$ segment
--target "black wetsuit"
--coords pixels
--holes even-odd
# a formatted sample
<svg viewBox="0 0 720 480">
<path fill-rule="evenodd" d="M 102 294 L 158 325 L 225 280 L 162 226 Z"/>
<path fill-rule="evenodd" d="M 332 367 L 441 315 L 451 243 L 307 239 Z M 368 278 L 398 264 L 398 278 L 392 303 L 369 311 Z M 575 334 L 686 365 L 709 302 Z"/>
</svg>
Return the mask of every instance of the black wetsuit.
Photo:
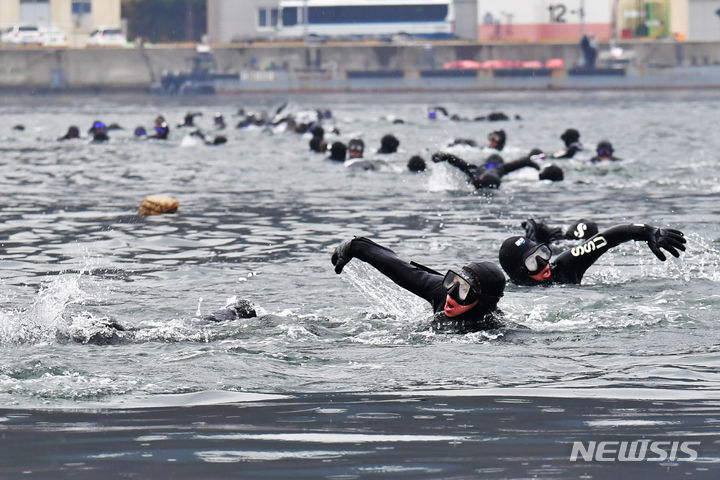
<svg viewBox="0 0 720 480">
<path fill-rule="evenodd" d="M 576 153 L 583 150 L 582 144 L 578 142 L 573 142 L 567 145 L 566 144 L 566 149 L 562 151 L 557 152 L 551 156 L 555 159 L 568 159 L 573 158 Z"/>
<path fill-rule="evenodd" d="M 371 265 L 399 286 L 426 300 L 431 304 L 434 314 L 432 329 L 437 332 L 448 333 L 465 333 L 498 328 L 502 326 L 500 321 L 501 313 L 494 305 L 492 309 L 483 308 L 480 304 L 465 313 L 455 317 L 447 317 L 444 312 L 447 291 L 443 286 L 444 275 L 402 260 L 391 250 L 362 237 L 353 239 L 350 247 L 352 256 Z"/>
<path fill-rule="evenodd" d="M 485 188 L 497 188 L 500 184 L 500 179 L 506 175 L 522 168 L 528 167 L 540 170 L 539 166 L 533 161 L 526 157 L 506 163 L 498 164 L 488 167 L 484 165 L 480 166 L 473 165 L 454 155 L 445 153 L 433 155 L 433 161 L 446 161 L 451 165 L 463 171 L 467 176 L 469 181 L 474 185 L 476 189 Z"/>
<path fill-rule="evenodd" d="M 579 284 L 587 269 L 595 263 L 599 257 L 615 246 L 628 241 L 648 241 L 655 228 L 648 225 L 636 224 L 625 224 L 612 227 L 595 235 L 581 244 L 559 255 L 550 263 L 551 277 L 544 282 L 535 283 L 566 283 Z"/>
</svg>

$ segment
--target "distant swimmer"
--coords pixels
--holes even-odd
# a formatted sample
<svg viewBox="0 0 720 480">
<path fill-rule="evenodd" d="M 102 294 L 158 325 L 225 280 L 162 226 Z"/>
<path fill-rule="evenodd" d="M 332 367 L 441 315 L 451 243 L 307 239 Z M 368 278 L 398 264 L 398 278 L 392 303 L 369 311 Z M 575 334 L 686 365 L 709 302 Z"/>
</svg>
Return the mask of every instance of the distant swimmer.
<svg viewBox="0 0 720 480">
<path fill-rule="evenodd" d="M 154 139 L 166 140 L 168 137 L 170 132 L 170 128 L 163 115 L 159 115 L 159 116 L 155 118 L 154 125 L 155 134 L 148 137 Z"/>
<path fill-rule="evenodd" d="M 488 147 L 495 150 L 500 151 L 504 149 L 506 142 L 507 136 L 504 130 L 497 130 L 492 132 L 488 136 Z"/>
<path fill-rule="evenodd" d="M 309 143 L 309 147 L 311 151 L 319 153 L 326 153 L 328 149 L 327 143 L 323 139 L 319 137 L 312 137 Z"/>
<path fill-rule="evenodd" d="M 487 147 L 498 151 L 498 152 L 503 150 L 506 142 L 507 136 L 503 130 L 492 131 L 488 136 L 488 143 Z M 450 147 L 459 145 L 466 146 L 477 148 L 481 148 L 479 144 L 475 140 L 467 138 L 456 138 L 447 146 Z"/>
<path fill-rule="evenodd" d="M 95 322 L 93 329 L 85 329 L 72 335 L 72 340 L 79 343 L 99 345 L 112 345 L 133 339 L 136 333 L 142 329 L 123 325 L 118 321 L 110 319 L 103 319 Z M 209 322 L 224 322 L 257 317 L 257 313 L 253 305 L 247 300 L 232 297 L 224 308 L 220 309 L 202 317 L 202 320 Z"/>
<path fill-rule="evenodd" d="M 225 129 L 226 125 L 224 117 L 220 112 L 216 113 L 213 120 L 215 129 Z"/>
<path fill-rule="evenodd" d="M 566 159 L 573 158 L 576 153 L 583 150 L 583 147 L 579 140 L 580 138 L 580 134 L 578 130 L 570 128 L 571 129 L 566 129 L 560 137 L 563 141 L 565 145 L 565 149 L 557 152 L 553 154 L 553 158 L 560 159 Z"/>
<path fill-rule="evenodd" d="M 540 166 L 528 156 L 526 156 L 514 161 L 505 163 L 499 155 L 495 154 L 487 158 L 484 165 L 479 166 L 471 164 L 456 156 L 448 153 L 439 152 L 432 155 L 432 159 L 434 163 L 446 162 L 465 173 L 469 182 L 477 189 L 488 188 L 498 188 L 501 183 L 501 178 L 506 175 L 522 168 L 528 167 L 540 171 Z M 545 168 L 543 172 L 549 168 L 554 167 L 552 175 L 546 175 L 541 172 L 540 179 L 557 180 L 562 180 L 562 171 L 557 173 L 559 167 L 551 166 Z"/>
<path fill-rule="evenodd" d="M 149 138 L 157 139 L 162 140 L 167 140 L 169 133 L 169 125 L 164 120 L 160 123 L 155 125 L 154 130 L 155 128 L 155 134 L 148 137 Z"/>
<path fill-rule="evenodd" d="M 424 172 L 426 169 L 426 163 L 424 159 L 417 154 L 409 159 L 407 164 L 408 170 L 415 173 Z"/>
<path fill-rule="evenodd" d="M 391 250 L 363 237 L 357 237 L 339 244 L 330 258 L 336 273 L 340 274 L 347 263 L 356 258 L 369 264 L 402 288 L 426 300 L 431 304 L 434 315 L 432 323 L 432 330 L 443 333 L 466 333 L 501 328 L 501 314 L 497 307 L 499 300 L 504 295 L 505 276 L 496 264 L 489 262 L 480 262 L 470 263 L 457 270 L 448 270 L 444 275 L 414 262 L 407 262 L 401 259 Z"/>
<path fill-rule="evenodd" d="M 621 159 L 614 156 L 614 150 L 612 145 L 608 140 L 603 140 L 598 143 L 596 149 L 596 155 L 591 158 L 591 163 L 596 163 L 608 161 L 620 161 Z"/>
<path fill-rule="evenodd" d="M 185 114 L 183 123 L 177 125 L 178 128 L 187 127 L 195 127 L 194 119 L 198 116 L 202 116 L 202 112 L 189 112 Z"/>
<path fill-rule="evenodd" d="M 137 126 L 139 127 L 136 127 L 133 133 L 135 137 L 144 137 L 148 134 L 147 133 L 146 129 L 142 126 Z"/>
<path fill-rule="evenodd" d="M 58 138 L 59 141 L 75 139 L 79 139 L 80 137 L 80 131 L 78 127 L 76 126 L 70 126 L 64 136 Z"/>
<path fill-rule="evenodd" d="M 442 116 L 447 118 L 448 116 L 448 112 L 446 108 L 441 106 L 435 106 L 433 107 L 429 107 L 428 110 L 428 118 L 431 120 L 435 120 L 438 118 L 438 114 L 442 115 Z"/>
<path fill-rule="evenodd" d="M 348 146 L 349 158 L 352 159 L 363 158 L 364 150 L 364 143 L 362 139 L 354 138 L 349 141 Z"/>
<path fill-rule="evenodd" d="M 347 147 L 343 142 L 338 141 L 331 144 L 329 159 L 334 161 L 343 162 L 347 159 Z"/>
<path fill-rule="evenodd" d="M 210 314 L 203 317 L 203 320 L 217 322 L 253 318 L 257 317 L 256 311 L 252 304 L 247 300 L 242 299 L 238 299 L 231 302 L 222 309 L 215 311 Z"/>
<path fill-rule="evenodd" d="M 552 227 L 545 224 L 532 218 L 530 218 L 520 224 L 525 230 L 525 237 L 528 239 L 538 243 L 548 244 L 554 242 L 564 240 L 586 240 L 598 233 L 599 229 L 596 222 L 586 219 L 581 219 L 576 221 L 563 230 L 561 227 Z"/>
<path fill-rule="evenodd" d="M 319 125 L 315 124 L 310 127 L 308 131 L 312 136 L 313 138 L 317 138 L 324 139 L 325 133 L 325 131 L 323 127 Z"/>
<path fill-rule="evenodd" d="M 396 153 L 399 146 L 400 142 L 394 135 L 390 134 L 383 136 L 381 140 L 381 144 L 380 148 L 377 153 L 383 154 L 387 154 Z"/>
<path fill-rule="evenodd" d="M 196 137 L 206 145 L 210 146 L 214 146 L 221 145 L 227 143 L 227 139 L 224 135 L 220 135 L 213 137 L 209 137 L 200 130 L 198 129 L 190 133 L 190 137 Z"/>
<path fill-rule="evenodd" d="M 12 130 L 19 131 L 25 131 L 25 126 L 21 124 L 17 124 L 12 127 Z"/>
<path fill-rule="evenodd" d="M 89 131 L 92 135 L 93 138 L 92 141 L 97 143 L 100 142 L 104 142 L 109 140 L 109 135 L 108 137 L 106 125 L 100 121 L 95 121 Z"/>
<path fill-rule="evenodd" d="M 236 128 L 241 129 L 246 128 L 252 126 L 263 126 L 267 124 L 267 120 L 264 116 L 253 113 L 248 113 L 237 123 Z M 281 119 L 276 121 L 273 125 L 277 126 L 283 123 L 290 123 L 291 117 L 285 117 Z"/>
<path fill-rule="evenodd" d="M 564 172 L 560 167 L 554 164 L 550 164 L 539 171 L 539 180 L 547 180 L 555 182 L 564 180 Z M 547 159 L 547 155 L 541 150 L 537 148 L 533 148 L 529 153 L 526 158 L 534 162 L 541 162 Z"/>
<path fill-rule="evenodd" d="M 486 121 L 493 122 L 502 121 L 506 121 L 511 120 L 509 116 L 503 112 L 492 112 L 485 116 L 478 116 L 473 119 L 475 121 Z M 519 119 L 517 115 L 515 119 Z"/>
<path fill-rule="evenodd" d="M 674 229 L 665 229 L 642 224 L 624 224 L 612 227 L 591 237 L 581 244 L 562 253 L 552 260 L 552 250 L 545 244 L 539 243 L 522 236 L 510 237 L 503 242 L 499 252 L 499 260 L 502 267 L 514 283 L 529 286 L 559 283 L 564 284 L 579 284 L 586 271 L 601 256 L 615 246 L 628 241 L 645 241 L 659 260 L 666 261 L 662 248 L 674 256 L 679 257 L 680 251 L 684 251 L 686 241 L 682 232 Z"/>
<path fill-rule="evenodd" d="M 467 146 L 475 148 L 479 147 L 476 141 L 471 139 L 465 138 L 455 138 L 449 145 L 448 143 L 448 147 L 458 146 L 459 145 L 463 146 Z"/>
</svg>

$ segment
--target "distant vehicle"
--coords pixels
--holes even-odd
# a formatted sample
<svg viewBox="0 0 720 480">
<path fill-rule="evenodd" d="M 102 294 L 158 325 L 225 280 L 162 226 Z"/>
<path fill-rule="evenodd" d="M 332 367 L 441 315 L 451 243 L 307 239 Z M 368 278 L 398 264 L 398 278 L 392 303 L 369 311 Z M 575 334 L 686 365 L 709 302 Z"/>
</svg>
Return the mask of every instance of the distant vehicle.
<svg viewBox="0 0 720 480">
<path fill-rule="evenodd" d="M 339 38 L 391 38 L 397 36 L 433 38 L 449 38 L 453 36 L 455 18 L 453 0 L 279 0 L 279 20 L 277 30 L 278 36 L 284 38 L 318 37 Z"/>
<path fill-rule="evenodd" d="M 2 31 L 2 43 L 19 44 L 41 44 L 39 30 L 37 26 L 16 24 Z"/>
<path fill-rule="evenodd" d="M 88 46 L 126 46 L 127 40 L 121 29 L 117 28 L 99 27 L 90 34 L 87 43 Z"/>
<path fill-rule="evenodd" d="M 57 27 L 52 26 L 50 27 L 40 27 L 39 31 L 40 43 L 44 46 L 50 46 L 63 47 L 68 45 L 66 35 Z"/>
</svg>

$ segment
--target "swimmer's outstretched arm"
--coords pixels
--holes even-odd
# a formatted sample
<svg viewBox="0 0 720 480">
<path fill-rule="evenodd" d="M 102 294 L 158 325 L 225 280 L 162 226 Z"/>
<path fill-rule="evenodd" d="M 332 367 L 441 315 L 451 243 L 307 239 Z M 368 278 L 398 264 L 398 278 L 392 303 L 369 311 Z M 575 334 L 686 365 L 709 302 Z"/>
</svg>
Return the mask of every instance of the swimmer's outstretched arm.
<svg viewBox="0 0 720 480">
<path fill-rule="evenodd" d="M 507 174 L 526 167 L 533 168 L 537 170 L 541 170 L 537 163 L 530 159 L 526 157 L 513 161 L 493 167 L 497 171 L 501 177 Z"/>
<path fill-rule="evenodd" d="M 452 154 L 442 152 L 438 152 L 433 154 L 431 158 L 433 162 L 437 163 L 442 162 L 447 162 L 451 165 L 459 169 L 465 173 L 471 175 L 477 170 L 476 166 L 468 163 L 462 159 Z"/>
<path fill-rule="evenodd" d="M 646 241 L 650 249 L 661 261 L 665 261 L 666 257 L 661 248 L 665 250 L 675 257 L 679 257 L 680 251 L 684 251 L 686 241 L 682 232 L 674 229 L 664 229 L 642 224 L 626 224 L 612 227 L 595 235 L 582 244 L 560 254 L 555 261 L 556 271 L 564 283 L 580 283 L 585 271 L 601 256 L 610 249 L 622 243 L 629 241 Z"/>
<path fill-rule="evenodd" d="M 331 262 L 335 267 L 336 273 L 341 273 L 344 266 L 354 257 L 371 265 L 399 286 L 423 298 L 431 303 L 437 296 L 437 290 L 442 288 L 443 276 L 419 268 L 401 259 L 391 250 L 363 237 L 356 237 L 341 244 L 336 248 L 331 258 Z"/>
</svg>

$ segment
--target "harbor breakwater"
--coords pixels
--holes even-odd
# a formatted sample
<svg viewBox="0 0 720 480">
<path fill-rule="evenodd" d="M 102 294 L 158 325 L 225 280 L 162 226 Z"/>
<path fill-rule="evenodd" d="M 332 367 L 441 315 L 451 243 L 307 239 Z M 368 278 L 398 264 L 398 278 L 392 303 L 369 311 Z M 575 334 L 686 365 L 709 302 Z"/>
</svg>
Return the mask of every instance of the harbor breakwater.
<svg viewBox="0 0 720 480">
<path fill-rule="evenodd" d="M 601 46 L 599 67 L 593 71 L 575 68 L 581 58 L 578 44 L 502 44 L 451 42 L 393 43 L 330 43 L 237 44 L 214 46 L 211 51 L 218 72 L 232 74 L 219 85 L 218 91 L 295 91 L 445 89 L 469 90 L 527 88 L 669 88 L 720 87 L 720 47 L 715 43 L 685 43 L 657 41 L 650 43 L 622 43 L 623 61 L 612 61 L 614 68 L 602 62 L 609 50 L 607 45 Z M 28 47 L 0 49 L 0 88 L 38 92 L 57 90 L 148 90 L 168 72 L 190 72 L 196 52 L 194 44 L 117 49 L 52 49 Z M 517 62 L 537 61 L 543 64 L 552 59 L 563 59 L 563 68 L 507 68 L 474 70 L 444 69 L 446 63 L 461 60 L 505 60 Z"/>
</svg>

